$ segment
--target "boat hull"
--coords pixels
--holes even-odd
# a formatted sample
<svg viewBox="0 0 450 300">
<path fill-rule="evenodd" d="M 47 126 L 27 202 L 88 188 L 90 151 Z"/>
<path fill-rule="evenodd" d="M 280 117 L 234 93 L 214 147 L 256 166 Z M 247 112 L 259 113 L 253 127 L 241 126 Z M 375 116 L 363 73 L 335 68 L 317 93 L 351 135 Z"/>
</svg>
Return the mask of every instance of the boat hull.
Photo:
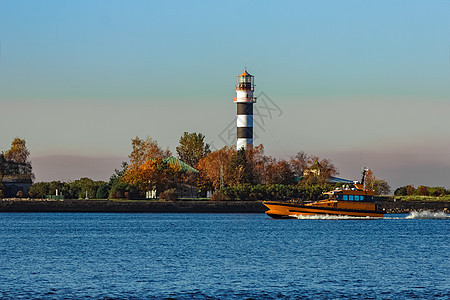
<svg viewBox="0 0 450 300">
<path fill-rule="evenodd" d="M 275 219 L 286 218 L 296 218 L 297 216 L 328 215 L 342 216 L 363 217 L 367 217 L 382 218 L 385 214 L 381 211 L 376 211 L 374 203 L 355 203 L 354 205 L 350 203 L 329 202 L 306 204 L 286 203 L 284 202 L 268 201 L 262 203 L 270 209 L 264 213 Z"/>
</svg>

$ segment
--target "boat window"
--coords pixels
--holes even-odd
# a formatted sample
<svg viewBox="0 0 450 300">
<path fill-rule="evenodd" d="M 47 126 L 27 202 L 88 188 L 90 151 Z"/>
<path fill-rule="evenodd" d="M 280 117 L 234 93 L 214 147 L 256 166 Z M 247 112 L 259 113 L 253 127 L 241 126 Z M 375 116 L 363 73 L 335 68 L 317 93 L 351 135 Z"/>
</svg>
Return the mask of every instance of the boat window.
<svg viewBox="0 0 450 300">
<path fill-rule="evenodd" d="M 356 201 L 360 201 L 360 196 L 356 195 L 354 197 L 355 202 Z"/>
<path fill-rule="evenodd" d="M 364 196 L 360 196 L 360 201 L 364 201 Z"/>
<path fill-rule="evenodd" d="M 346 201 L 348 200 L 348 195 L 343 195 L 343 200 Z"/>
<path fill-rule="evenodd" d="M 353 195 L 349 195 L 349 201 L 353 201 L 354 200 Z"/>
<path fill-rule="evenodd" d="M 336 195 L 336 199 L 338 200 L 342 200 L 342 195 Z"/>
</svg>

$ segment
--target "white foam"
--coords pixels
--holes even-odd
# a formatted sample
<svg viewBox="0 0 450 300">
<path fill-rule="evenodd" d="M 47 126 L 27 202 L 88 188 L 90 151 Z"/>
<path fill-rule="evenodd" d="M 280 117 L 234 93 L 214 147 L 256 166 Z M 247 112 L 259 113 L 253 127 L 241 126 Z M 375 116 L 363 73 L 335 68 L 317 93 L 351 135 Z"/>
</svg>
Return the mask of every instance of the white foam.
<svg viewBox="0 0 450 300">
<path fill-rule="evenodd" d="M 446 214 L 444 211 L 440 212 L 422 211 L 414 211 L 404 218 L 409 219 L 450 219 L 450 214 Z"/>
<path fill-rule="evenodd" d="M 330 215 L 324 214 L 326 215 L 294 215 L 290 216 L 298 219 L 321 220 L 367 220 L 380 219 L 382 218 L 370 217 L 359 217 L 355 216 L 335 215 Z"/>
</svg>

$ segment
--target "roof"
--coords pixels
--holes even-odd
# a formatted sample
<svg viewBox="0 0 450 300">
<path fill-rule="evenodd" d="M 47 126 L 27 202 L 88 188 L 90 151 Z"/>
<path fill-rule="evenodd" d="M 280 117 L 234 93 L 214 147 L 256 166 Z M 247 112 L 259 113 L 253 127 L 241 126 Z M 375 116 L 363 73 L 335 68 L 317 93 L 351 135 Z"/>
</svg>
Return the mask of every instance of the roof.
<svg viewBox="0 0 450 300">
<path fill-rule="evenodd" d="M 163 160 L 165 162 L 169 162 L 176 165 L 180 167 L 180 171 L 185 172 L 189 172 L 198 173 L 198 170 L 197 170 L 184 162 L 172 156 L 169 157 Z"/>
<path fill-rule="evenodd" d="M 354 181 L 342 178 L 335 177 L 331 177 L 330 179 L 329 177 L 329 182 L 332 183 L 354 183 Z"/>
<path fill-rule="evenodd" d="M 248 73 L 246 69 L 245 69 L 243 73 L 239 75 L 238 76 L 238 77 L 251 76 L 252 76 L 252 75 Z"/>
<path fill-rule="evenodd" d="M 354 183 L 354 181 L 342 178 L 335 177 L 331 177 L 328 179 L 328 183 L 334 184 L 339 183 Z M 301 177 L 296 177 L 296 180 L 297 182 L 301 180 L 303 176 L 299 176 Z"/>
</svg>

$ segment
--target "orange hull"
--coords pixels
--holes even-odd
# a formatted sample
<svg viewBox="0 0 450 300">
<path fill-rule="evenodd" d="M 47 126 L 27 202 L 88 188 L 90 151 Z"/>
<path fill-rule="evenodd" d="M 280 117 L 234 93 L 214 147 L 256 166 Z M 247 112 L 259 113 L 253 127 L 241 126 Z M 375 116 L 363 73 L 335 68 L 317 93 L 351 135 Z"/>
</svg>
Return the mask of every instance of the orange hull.
<svg viewBox="0 0 450 300">
<path fill-rule="evenodd" d="M 294 218 L 301 215 L 333 215 L 359 217 L 369 217 L 382 218 L 385 214 L 381 211 L 377 211 L 374 203 L 364 202 L 353 202 L 347 201 L 343 202 L 339 201 L 329 201 L 325 200 L 308 204 L 300 204 L 283 202 L 271 201 L 263 202 L 264 205 L 270 209 L 264 213 L 273 218 Z"/>
</svg>

